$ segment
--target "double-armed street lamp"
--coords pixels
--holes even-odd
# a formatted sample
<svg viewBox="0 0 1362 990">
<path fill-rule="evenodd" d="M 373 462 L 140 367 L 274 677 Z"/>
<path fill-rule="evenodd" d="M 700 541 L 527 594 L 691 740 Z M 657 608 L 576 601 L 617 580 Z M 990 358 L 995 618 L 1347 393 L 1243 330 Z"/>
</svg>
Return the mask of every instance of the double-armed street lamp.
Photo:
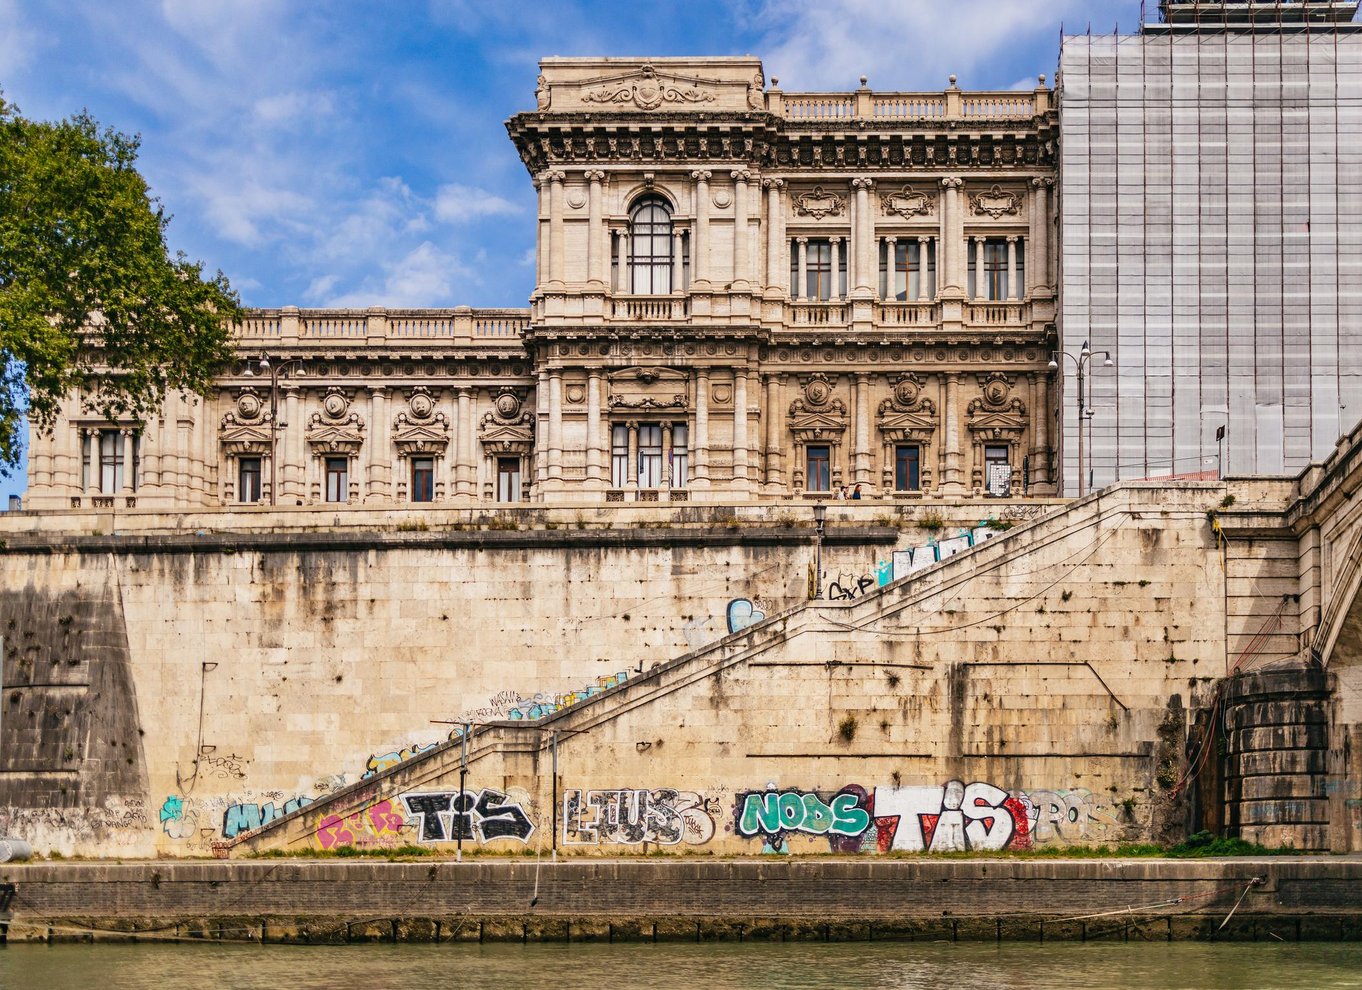
<svg viewBox="0 0 1362 990">
<path fill-rule="evenodd" d="M 270 506 L 277 506 L 277 449 L 278 429 L 288 423 L 280 424 L 278 420 L 278 385 L 280 377 L 290 366 L 297 365 L 296 377 L 304 377 L 304 368 L 303 359 L 293 358 L 272 362 L 268 356 L 263 354 L 253 362 L 248 358 L 243 373 L 245 377 L 268 374 L 270 378 L 270 399 L 269 414 L 270 436 Z"/>
<path fill-rule="evenodd" d="M 1090 381 L 1085 385 L 1088 363 L 1099 353 L 1103 359 L 1102 366 L 1109 368 L 1115 366 L 1109 351 L 1094 351 L 1090 349 L 1089 343 L 1086 339 L 1082 345 L 1081 351 L 1076 355 L 1061 351 L 1055 351 L 1047 367 L 1052 371 L 1060 370 L 1060 356 L 1075 362 L 1077 379 L 1078 431 L 1078 471 L 1079 477 L 1078 494 L 1080 498 L 1085 494 L 1084 425 L 1094 414 L 1091 406 Z"/>
<path fill-rule="evenodd" d="M 827 506 L 820 502 L 813 505 L 813 513 L 815 524 L 815 571 L 814 578 L 815 592 L 813 596 L 816 600 L 823 598 L 822 586 L 821 551 L 825 528 Z"/>
</svg>

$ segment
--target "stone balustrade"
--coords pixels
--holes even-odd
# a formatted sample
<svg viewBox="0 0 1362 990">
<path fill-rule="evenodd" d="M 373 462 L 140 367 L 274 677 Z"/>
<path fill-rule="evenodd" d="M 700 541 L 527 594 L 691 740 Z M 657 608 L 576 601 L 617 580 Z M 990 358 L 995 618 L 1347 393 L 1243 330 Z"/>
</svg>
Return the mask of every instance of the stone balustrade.
<svg viewBox="0 0 1362 990">
<path fill-rule="evenodd" d="M 1052 109 L 1052 91 L 1043 82 L 1033 91 L 964 92 L 953 86 L 939 93 L 875 92 L 863 87 L 852 92 L 830 93 L 784 92 L 774 87 L 766 91 L 766 109 L 790 121 L 823 124 L 840 121 L 908 122 L 939 121 L 1029 120 Z"/>
<path fill-rule="evenodd" d="M 250 311 L 235 329 L 235 338 L 241 344 L 348 340 L 370 342 L 398 342 L 439 340 L 475 342 L 499 339 L 519 339 L 530 324 L 530 312 L 525 309 L 473 309 L 467 306 L 448 309 L 425 309 L 309 310 L 285 307 Z"/>
</svg>

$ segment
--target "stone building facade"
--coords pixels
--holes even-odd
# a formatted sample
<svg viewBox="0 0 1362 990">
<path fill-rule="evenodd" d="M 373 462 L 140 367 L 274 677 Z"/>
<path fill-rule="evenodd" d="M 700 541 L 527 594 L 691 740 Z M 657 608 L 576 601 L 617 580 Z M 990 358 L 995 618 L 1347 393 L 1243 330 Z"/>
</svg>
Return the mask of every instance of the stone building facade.
<svg viewBox="0 0 1362 990">
<path fill-rule="evenodd" d="M 785 93 L 749 58 L 637 59 L 549 58 L 542 61 L 534 108 L 506 123 L 538 194 L 536 282 L 528 310 L 253 311 L 236 334 L 242 365 L 205 401 L 176 396 L 143 428 L 86 415 L 73 395 L 53 438 L 33 438 L 28 505 L 33 508 L 505 501 L 715 501 L 794 498 L 860 485 L 864 498 L 1052 494 L 1055 490 L 1054 378 L 1056 113 L 1043 79 L 1033 92 L 966 93 L 885 93 Z"/>
</svg>

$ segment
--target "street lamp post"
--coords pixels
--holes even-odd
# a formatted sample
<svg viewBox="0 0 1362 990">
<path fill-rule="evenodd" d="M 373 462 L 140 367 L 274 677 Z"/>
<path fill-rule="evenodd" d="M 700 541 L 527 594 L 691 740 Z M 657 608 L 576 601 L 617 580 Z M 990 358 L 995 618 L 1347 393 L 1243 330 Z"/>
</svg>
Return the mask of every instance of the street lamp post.
<svg viewBox="0 0 1362 990">
<path fill-rule="evenodd" d="M 1081 499 L 1085 492 L 1084 424 L 1094 416 L 1091 408 L 1090 381 L 1085 391 L 1085 382 L 1087 375 L 1087 366 L 1096 353 L 1103 356 L 1103 367 L 1112 367 L 1114 363 L 1108 350 L 1097 352 L 1090 349 L 1089 342 L 1085 340 L 1078 355 L 1060 351 L 1055 351 L 1048 365 L 1050 371 L 1060 370 L 1059 356 L 1075 362 L 1077 381 L 1078 429 L 1078 472 L 1079 476 L 1078 495 Z"/>
<path fill-rule="evenodd" d="M 824 534 L 827 506 L 821 503 L 813 505 L 813 512 L 815 523 L 815 573 L 814 577 L 815 591 L 814 599 L 823 599 L 821 579 L 822 574 L 821 563 L 821 551 Z"/>
<path fill-rule="evenodd" d="M 254 371 L 248 359 L 244 372 L 244 377 L 253 377 L 258 373 L 268 372 L 270 376 L 270 506 L 277 506 L 277 437 L 279 425 L 278 418 L 278 385 L 280 374 L 291 365 L 298 365 L 297 377 L 303 377 L 303 359 L 293 358 L 276 363 L 271 362 L 268 355 L 261 355 L 256 361 Z"/>
</svg>

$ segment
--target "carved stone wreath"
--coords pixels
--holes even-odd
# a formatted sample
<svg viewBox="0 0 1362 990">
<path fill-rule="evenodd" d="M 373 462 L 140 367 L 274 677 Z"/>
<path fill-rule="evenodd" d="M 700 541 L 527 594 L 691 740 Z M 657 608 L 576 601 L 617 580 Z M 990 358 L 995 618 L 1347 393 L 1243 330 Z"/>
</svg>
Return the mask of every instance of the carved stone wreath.
<svg viewBox="0 0 1362 990">
<path fill-rule="evenodd" d="M 350 395 L 337 386 L 331 386 L 322 398 L 321 411 L 313 413 L 309 418 L 305 438 L 317 453 L 357 453 L 363 445 L 364 421 L 357 413 L 350 411 L 351 399 Z"/>
<path fill-rule="evenodd" d="M 1005 215 L 1016 215 L 1020 213 L 1021 201 L 1019 196 L 1012 192 L 1005 191 L 996 183 L 988 192 L 976 194 L 970 198 L 971 209 L 975 215 L 988 215 L 996 220 Z"/>
<path fill-rule="evenodd" d="M 830 216 L 840 216 L 845 213 L 846 199 L 832 192 L 826 192 L 821 185 L 816 185 L 811 192 L 802 193 L 793 197 L 794 211 L 797 216 L 808 216 L 818 220 Z"/>
<path fill-rule="evenodd" d="M 885 216 L 897 215 L 910 220 L 916 216 L 930 216 L 934 214 L 935 198 L 925 193 L 914 190 L 910 185 L 904 185 L 900 191 L 884 194 L 881 198 L 882 211 Z"/>
<path fill-rule="evenodd" d="M 407 409 L 398 414 L 394 421 L 394 445 L 401 456 L 430 455 L 443 454 L 448 446 L 449 421 L 444 412 L 437 411 L 435 398 L 426 386 L 416 386 L 409 395 Z"/>
</svg>

